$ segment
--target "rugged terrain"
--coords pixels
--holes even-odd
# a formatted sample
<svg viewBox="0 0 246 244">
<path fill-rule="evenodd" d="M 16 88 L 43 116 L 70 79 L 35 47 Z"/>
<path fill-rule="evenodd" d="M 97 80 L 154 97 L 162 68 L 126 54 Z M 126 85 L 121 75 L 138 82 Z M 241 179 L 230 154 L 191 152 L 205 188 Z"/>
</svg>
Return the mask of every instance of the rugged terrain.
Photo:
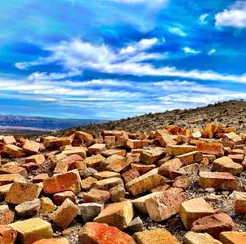
<svg viewBox="0 0 246 244">
<path fill-rule="evenodd" d="M 246 226 L 245 222 L 246 206 L 246 133 L 236 132 L 236 127 L 228 127 L 218 123 L 211 123 L 202 128 L 183 128 L 175 125 L 161 126 L 161 130 L 156 130 L 152 127 L 149 131 L 131 133 L 126 131 L 112 130 L 104 130 L 97 136 L 80 130 L 67 132 L 59 137 L 43 136 L 30 139 L 19 136 L 0 136 L 0 243 L 9 244 L 168 244 L 246 244 Z"/>
<path fill-rule="evenodd" d="M 77 127 L 78 130 L 84 130 L 92 132 L 98 132 L 104 129 L 108 129 L 125 130 L 130 132 L 143 131 L 149 131 L 159 129 L 166 125 L 176 125 L 187 128 L 191 128 L 204 126 L 208 123 L 214 122 L 218 122 L 223 124 L 227 126 L 233 126 L 241 131 L 246 131 L 246 101 L 227 101 L 193 109 L 179 110 L 179 109 L 168 111 L 161 113 L 151 113 L 136 117 L 118 120 L 105 123 L 98 125 L 93 124 L 82 126 Z M 121 115 L 124 117 L 124 114 Z"/>
</svg>

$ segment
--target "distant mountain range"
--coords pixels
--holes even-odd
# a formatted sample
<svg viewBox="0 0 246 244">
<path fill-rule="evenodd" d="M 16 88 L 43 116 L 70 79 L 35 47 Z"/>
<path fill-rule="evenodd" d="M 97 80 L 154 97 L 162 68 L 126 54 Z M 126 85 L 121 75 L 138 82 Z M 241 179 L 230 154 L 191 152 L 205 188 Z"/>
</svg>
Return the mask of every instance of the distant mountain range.
<svg viewBox="0 0 246 244">
<path fill-rule="evenodd" d="M 37 117 L 16 116 L 14 115 L 0 115 L 0 131 L 16 130 L 39 131 L 52 131 L 59 130 L 86 125 L 93 124 L 97 124 L 107 122 L 107 120 L 82 119 L 59 119 L 55 118 Z"/>
</svg>

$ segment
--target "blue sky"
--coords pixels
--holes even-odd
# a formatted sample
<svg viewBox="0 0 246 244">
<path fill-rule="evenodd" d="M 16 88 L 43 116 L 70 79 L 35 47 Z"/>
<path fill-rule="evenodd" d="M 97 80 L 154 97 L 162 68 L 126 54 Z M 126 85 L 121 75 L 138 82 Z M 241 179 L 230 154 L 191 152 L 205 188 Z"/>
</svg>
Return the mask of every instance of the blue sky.
<svg viewBox="0 0 246 244">
<path fill-rule="evenodd" d="M 191 108 L 229 99 L 246 99 L 246 1 L 220 0 L 89 0 L 7 0 L 0 5 L 0 114 L 18 114 L 30 116 L 39 116 L 65 118 L 90 118 L 113 119 L 128 117 L 150 112 L 158 112 L 173 109 Z"/>
</svg>

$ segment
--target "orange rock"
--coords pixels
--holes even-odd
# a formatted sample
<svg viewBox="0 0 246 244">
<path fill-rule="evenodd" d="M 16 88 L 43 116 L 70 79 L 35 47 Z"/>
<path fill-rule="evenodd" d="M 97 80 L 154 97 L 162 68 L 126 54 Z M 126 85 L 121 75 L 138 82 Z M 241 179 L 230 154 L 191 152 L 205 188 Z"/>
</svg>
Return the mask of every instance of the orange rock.
<svg viewBox="0 0 246 244">
<path fill-rule="evenodd" d="M 193 151 L 193 152 L 186 153 L 178 156 L 176 157 L 181 161 L 183 166 L 188 165 L 195 163 L 199 163 L 203 160 L 203 156 L 201 152 L 197 151 Z"/>
<path fill-rule="evenodd" d="M 139 175 L 140 177 L 140 175 L 137 169 L 133 168 L 134 169 L 131 169 L 123 173 L 122 176 L 124 180 L 125 183 L 127 183 L 132 180 L 138 177 Z"/>
<path fill-rule="evenodd" d="M 87 166 L 87 167 L 96 168 L 98 167 L 103 160 L 105 160 L 105 156 L 104 158 L 101 154 L 96 154 L 98 155 L 94 155 L 86 158 L 85 159 L 84 161 Z"/>
<path fill-rule="evenodd" d="M 103 168 L 105 168 L 107 170 L 116 172 L 120 172 L 126 168 L 130 163 L 130 162 L 125 159 L 127 158 L 117 155 L 112 155 L 104 160 L 103 164 L 104 164 Z"/>
<path fill-rule="evenodd" d="M 75 194 L 80 192 L 81 188 L 81 181 L 80 176 L 77 169 L 64 174 L 56 175 L 44 180 L 43 191 L 47 194 L 52 194 L 65 191 L 73 191 Z"/>
<path fill-rule="evenodd" d="M 130 139 L 129 138 L 126 142 L 126 146 L 129 148 L 134 149 L 141 148 L 148 144 L 148 141 L 146 140 Z"/>
<path fill-rule="evenodd" d="M 92 155 L 93 154 L 99 154 L 103 152 L 105 149 L 106 151 L 106 144 L 103 144 L 98 143 L 94 144 L 88 148 L 88 154 Z"/>
<path fill-rule="evenodd" d="M 238 182 L 236 178 L 231 174 L 226 172 L 200 172 L 199 176 L 199 185 L 204 188 L 212 188 L 222 190 L 237 190 L 238 186 Z"/>
<path fill-rule="evenodd" d="M 3 244 L 15 244 L 16 242 L 17 236 L 17 232 L 13 229 L 10 227 L 4 225 L 0 225 L 0 243 Z"/>
<path fill-rule="evenodd" d="M 148 164 L 153 164 L 164 156 L 164 149 L 162 148 L 157 148 L 159 147 L 147 150 L 143 150 L 140 155 L 140 159 L 143 163 Z"/>
<path fill-rule="evenodd" d="M 199 142 L 196 144 L 198 151 L 199 151 L 205 154 L 210 154 L 219 156 L 223 156 L 224 155 L 223 146 L 221 143 L 213 142 Z"/>
<path fill-rule="evenodd" d="M 158 172 L 162 175 L 165 176 L 169 177 L 170 173 L 170 172 L 175 171 L 176 171 L 181 168 L 183 164 L 182 163 L 180 159 L 176 158 L 173 159 L 166 162 L 161 165 Z"/>
<path fill-rule="evenodd" d="M 234 195 L 234 209 L 236 213 L 246 213 L 246 192 L 235 192 Z"/>
<path fill-rule="evenodd" d="M 104 224 L 96 223 L 89 223 L 91 222 L 87 223 L 80 229 L 79 234 L 79 243 L 82 244 L 136 244 L 136 243 L 132 237 L 125 233 L 114 227 L 108 226 Z"/>
<path fill-rule="evenodd" d="M 57 193 L 53 195 L 53 199 L 55 204 L 57 205 L 61 205 L 66 199 L 70 199 L 74 204 L 77 204 L 77 200 L 75 194 L 71 191 L 65 191 L 63 192 Z"/>
</svg>

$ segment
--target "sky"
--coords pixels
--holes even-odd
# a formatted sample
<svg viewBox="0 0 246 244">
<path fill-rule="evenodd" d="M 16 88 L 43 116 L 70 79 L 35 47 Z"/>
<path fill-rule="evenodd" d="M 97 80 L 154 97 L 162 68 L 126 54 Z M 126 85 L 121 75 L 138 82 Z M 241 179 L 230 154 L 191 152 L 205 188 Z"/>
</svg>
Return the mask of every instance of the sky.
<svg viewBox="0 0 246 244">
<path fill-rule="evenodd" d="M 0 114 L 8 114 L 65 118 L 96 119 L 112 119 L 125 118 L 147 113 L 152 113 L 175 109 L 186 109 L 226 100 L 237 99 L 246 99 L 246 1 L 222 0 L 90 0 L 10 0 L 1 2 L 0 14 Z"/>
</svg>

